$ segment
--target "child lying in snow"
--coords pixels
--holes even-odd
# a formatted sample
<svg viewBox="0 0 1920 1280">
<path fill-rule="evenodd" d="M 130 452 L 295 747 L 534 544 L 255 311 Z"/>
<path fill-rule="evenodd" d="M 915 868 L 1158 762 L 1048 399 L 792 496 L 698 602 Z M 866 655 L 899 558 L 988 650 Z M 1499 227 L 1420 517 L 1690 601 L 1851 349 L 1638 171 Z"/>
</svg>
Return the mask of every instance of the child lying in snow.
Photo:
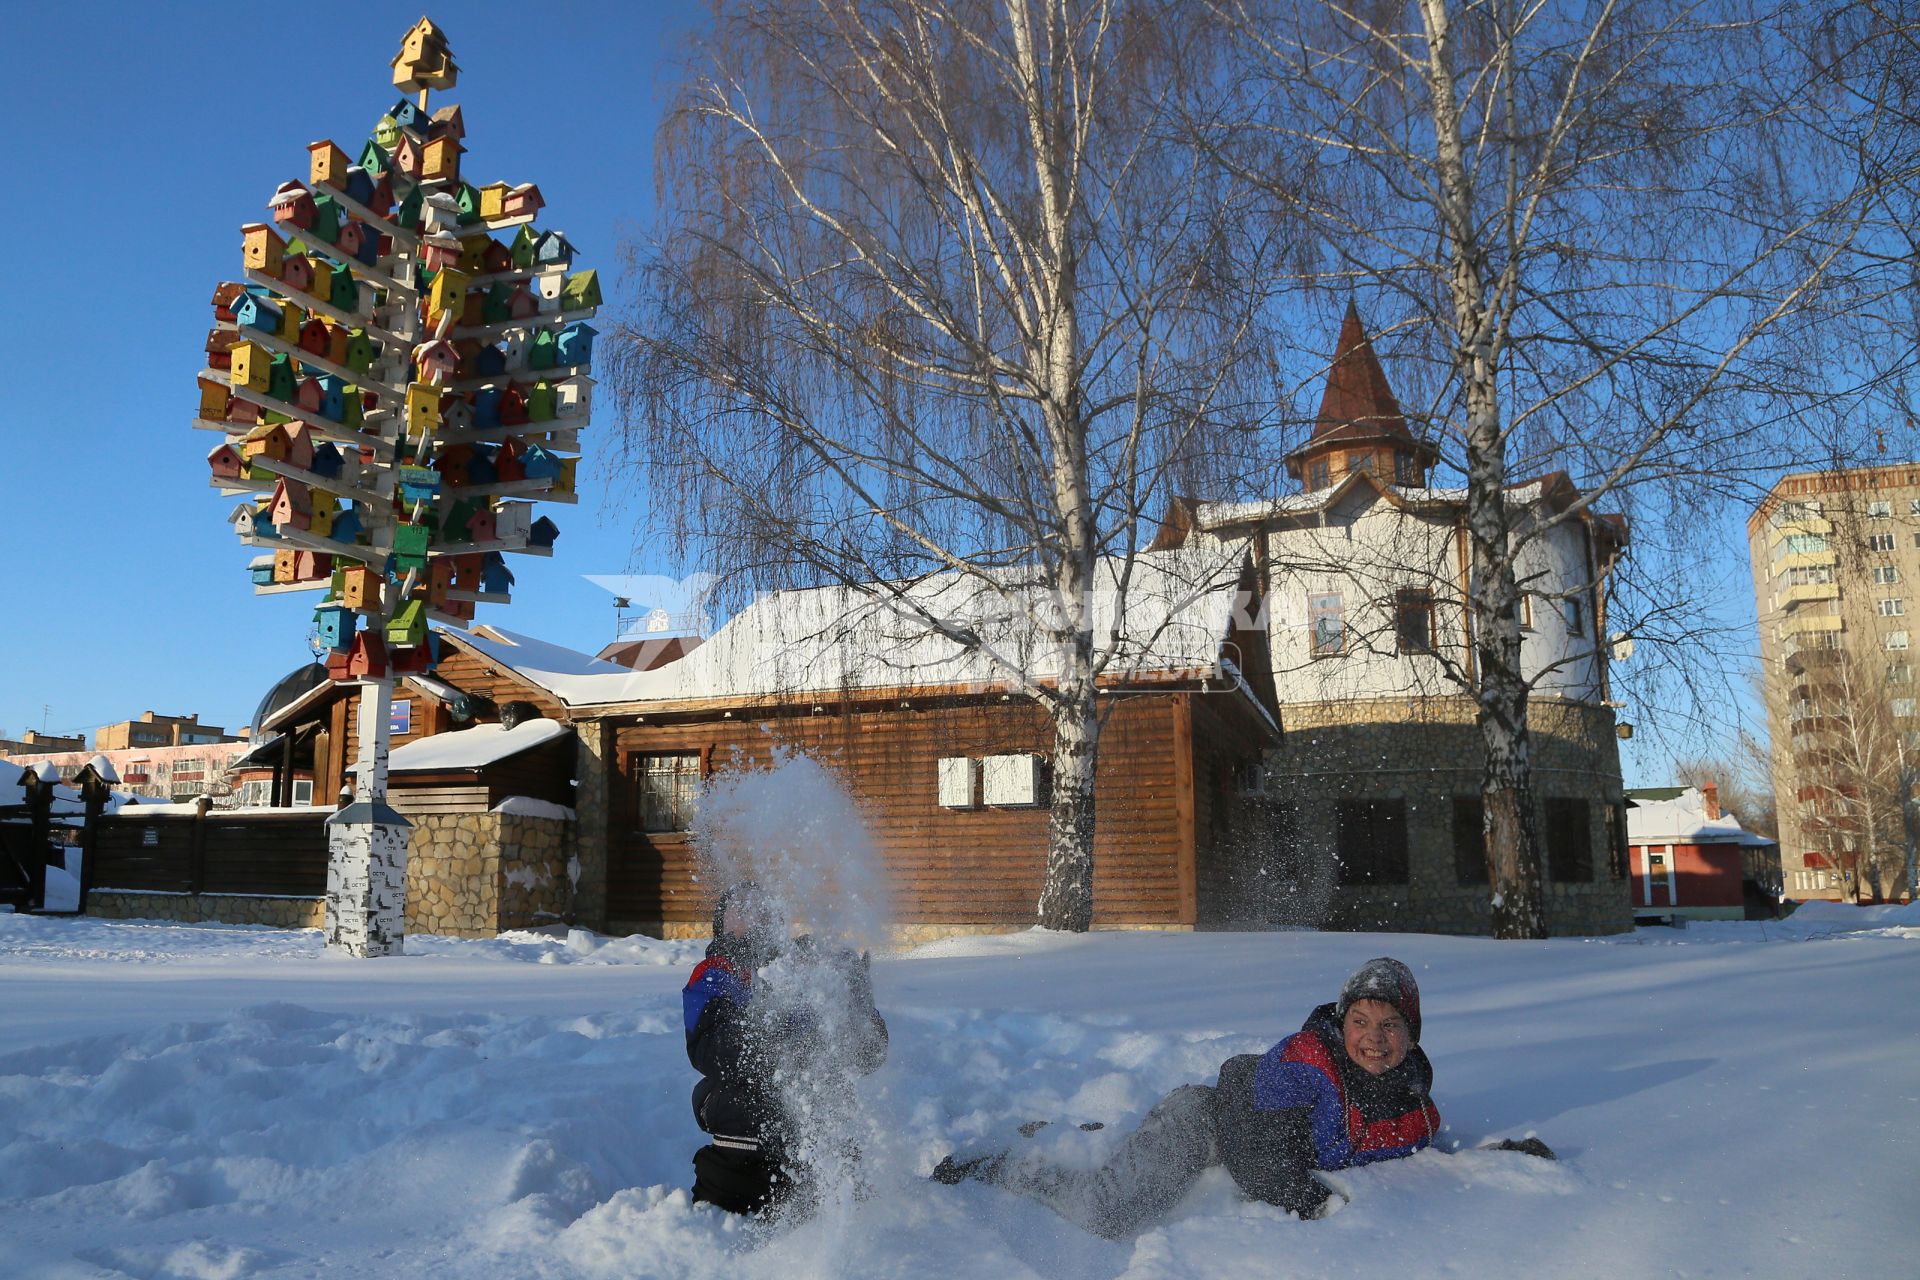
<svg viewBox="0 0 1920 1280">
<path fill-rule="evenodd" d="M 1018 1159 L 1006 1151 L 962 1161 L 945 1157 L 931 1175 L 940 1182 L 985 1181 L 1034 1198 L 1091 1232 L 1110 1238 L 1129 1235 L 1179 1202 L 1207 1167 L 1224 1165 L 1244 1193 L 1308 1218 L 1322 1216 L 1332 1192 L 1312 1173 L 1407 1156 L 1430 1145 L 1441 1121 L 1430 1096 L 1432 1069 L 1418 1043 L 1421 1026 L 1419 992 L 1412 972 L 1400 961 L 1383 957 L 1368 961 L 1346 981 L 1337 1001 L 1314 1009 L 1302 1029 L 1261 1055 L 1239 1055 L 1222 1064 L 1217 1086 L 1186 1085 L 1162 1098 L 1101 1169 L 1080 1170 L 1057 1167 L 1032 1154 Z M 1502 1144 L 1551 1157 L 1544 1144 Z"/>
</svg>

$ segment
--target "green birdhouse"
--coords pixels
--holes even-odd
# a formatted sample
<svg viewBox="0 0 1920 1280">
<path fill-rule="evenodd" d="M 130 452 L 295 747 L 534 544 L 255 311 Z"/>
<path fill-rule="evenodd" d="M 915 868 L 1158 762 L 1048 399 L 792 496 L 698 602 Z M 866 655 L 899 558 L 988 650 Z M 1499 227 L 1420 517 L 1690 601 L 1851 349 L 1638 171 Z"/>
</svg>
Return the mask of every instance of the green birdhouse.
<svg viewBox="0 0 1920 1280">
<path fill-rule="evenodd" d="M 388 646 L 410 647 L 424 643 L 427 633 L 427 620 L 424 600 L 410 600 L 404 604 L 388 622 L 385 631 L 385 639 Z"/>
<path fill-rule="evenodd" d="M 389 165 L 388 150 L 379 144 L 377 133 L 376 138 L 368 141 L 359 156 L 358 165 L 371 177 L 377 178 L 386 173 Z M 396 140 L 398 136 L 397 127 L 393 132 Z"/>
<path fill-rule="evenodd" d="M 539 423 L 553 420 L 556 415 L 556 398 L 553 386 L 544 380 L 535 384 L 527 395 L 527 410 L 529 423 Z"/>
<path fill-rule="evenodd" d="M 551 370 L 556 364 L 556 334 L 550 329 L 542 329 L 534 335 L 529 347 L 527 365 L 534 370 Z"/>
<path fill-rule="evenodd" d="M 509 251 L 513 267 L 522 270 L 530 269 L 534 261 L 534 251 L 538 236 L 531 224 L 525 224 L 519 228 L 511 244 Z"/>
<path fill-rule="evenodd" d="M 596 270 L 588 269 L 568 276 L 562 289 L 559 309 L 564 312 L 594 308 L 601 305 L 602 298 Z"/>
<path fill-rule="evenodd" d="M 402 571 L 413 569 L 425 569 L 431 531 L 424 525 L 414 524 L 399 524 L 394 528 L 393 551 L 396 568 Z"/>
<path fill-rule="evenodd" d="M 323 192 L 313 197 L 314 213 L 313 223 L 307 230 L 313 238 L 331 245 L 337 241 L 343 218 L 341 207 L 332 196 Z"/>
</svg>

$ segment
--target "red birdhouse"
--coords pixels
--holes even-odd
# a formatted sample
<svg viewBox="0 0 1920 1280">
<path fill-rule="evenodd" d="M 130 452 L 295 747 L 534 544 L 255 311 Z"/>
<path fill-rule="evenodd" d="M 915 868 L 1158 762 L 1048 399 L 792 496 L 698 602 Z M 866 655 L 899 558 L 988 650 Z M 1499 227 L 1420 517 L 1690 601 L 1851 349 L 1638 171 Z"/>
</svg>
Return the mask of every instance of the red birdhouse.
<svg viewBox="0 0 1920 1280">
<path fill-rule="evenodd" d="M 216 321 L 230 325 L 236 322 L 232 306 L 244 291 L 244 286 L 237 282 L 223 282 L 217 286 L 212 298 Z"/>
<path fill-rule="evenodd" d="M 383 637 L 374 632 L 362 631 L 357 634 L 351 647 L 344 651 L 335 651 L 328 659 L 328 673 L 336 679 L 381 678 L 389 673 L 389 660 Z"/>
<path fill-rule="evenodd" d="M 281 279 L 291 290 L 312 294 L 316 272 L 312 260 L 300 253 L 284 258 L 282 266 Z"/>
<path fill-rule="evenodd" d="M 509 383 L 501 397 L 499 405 L 499 421 L 501 426 L 506 427 L 526 425 L 529 421 L 527 394 L 525 389 L 516 383 Z"/>
<path fill-rule="evenodd" d="M 449 599 L 441 611 L 446 617 L 462 621 L 472 621 L 475 615 L 475 605 L 469 601 Z"/>
<path fill-rule="evenodd" d="M 308 320 L 300 328 L 299 349 L 324 359 L 331 358 L 332 340 L 332 327 L 320 318 L 316 317 Z"/>
<path fill-rule="evenodd" d="M 469 484 L 468 466 L 474 453 L 470 445 L 460 444 L 444 449 L 432 464 L 441 474 L 444 485 L 450 487 Z"/>
<path fill-rule="evenodd" d="M 228 371 L 231 367 L 231 349 L 245 339 L 236 330 L 226 329 L 215 329 L 209 331 L 205 346 L 209 367 Z"/>
<path fill-rule="evenodd" d="M 496 473 L 496 480 L 503 482 L 524 480 L 526 476 L 523 460 L 524 446 L 516 439 L 510 438 L 501 445 L 494 458 Z"/>
<path fill-rule="evenodd" d="M 483 553 L 469 553 L 446 558 L 454 565 L 456 587 L 463 590 L 476 591 L 480 589 L 480 580 L 485 558 Z"/>
<path fill-rule="evenodd" d="M 469 519 L 467 527 L 474 543 L 492 542 L 496 536 L 496 519 L 491 506 L 483 506 Z"/>
<path fill-rule="evenodd" d="M 318 414 L 324 402 L 324 392 L 316 378 L 309 377 L 302 380 L 296 388 L 294 399 L 296 406 L 305 411 Z"/>
<path fill-rule="evenodd" d="M 507 300 L 509 318 L 518 320 L 538 316 L 540 309 L 540 300 L 525 281 L 517 283 Z"/>
<path fill-rule="evenodd" d="M 427 602 L 430 609 L 442 611 L 448 602 L 448 593 L 454 581 L 454 566 L 450 558 L 442 557 L 431 559 L 428 567 Z"/>
<path fill-rule="evenodd" d="M 438 339 L 415 347 L 414 358 L 420 381 L 439 384 L 448 381 L 456 374 L 460 361 L 460 356 L 453 343 L 443 339 Z"/>
<path fill-rule="evenodd" d="M 503 199 L 503 217 L 521 217 L 536 214 L 544 205 L 544 200 L 536 184 L 526 183 L 511 189 Z"/>
<path fill-rule="evenodd" d="M 290 181 L 282 184 L 277 190 L 269 205 L 274 222 L 280 225 L 304 230 L 312 227 L 316 216 L 316 207 L 313 199 L 306 187 L 299 183 Z"/>
<path fill-rule="evenodd" d="M 304 582 L 330 577 L 332 570 L 332 555 L 325 553 L 321 553 L 303 549 L 295 552 L 294 580 Z"/>
<path fill-rule="evenodd" d="M 290 528 L 304 531 L 311 526 L 311 502 L 308 487 L 303 483 L 282 477 L 276 484 L 269 507 L 269 519 L 278 528 Z"/>
<path fill-rule="evenodd" d="M 214 447 L 207 456 L 212 475 L 216 479 L 238 478 L 246 471 L 246 464 L 240 453 L 232 444 L 224 443 Z"/>
<path fill-rule="evenodd" d="M 490 239 L 483 252 L 482 271 L 489 274 L 509 272 L 515 269 L 510 252 L 507 246 Z"/>
<path fill-rule="evenodd" d="M 306 424 L 297 421 L 286 423 L 283 429 L 288 443 L 284 459 L 289 465 L 304 470 L 311 469 L 314 458 L 314 440 L 311 430 Z"/>
</svg>

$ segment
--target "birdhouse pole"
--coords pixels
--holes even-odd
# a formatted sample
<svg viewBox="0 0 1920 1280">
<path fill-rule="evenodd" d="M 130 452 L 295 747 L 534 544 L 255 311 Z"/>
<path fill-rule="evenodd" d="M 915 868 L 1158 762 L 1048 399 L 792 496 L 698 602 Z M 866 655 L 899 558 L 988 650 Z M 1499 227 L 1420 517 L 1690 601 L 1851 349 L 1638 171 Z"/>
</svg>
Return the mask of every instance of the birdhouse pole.
<svg viewBox="0 0 1920 1280">
<path fill-rule="evenodd" d="M 579 432 L 590 415 L 590 317 L 601 300 L 595 271 L 571 272 L 573 248 L 562 233 L 532 227 L 544 201 L 535 185 L 473 187 L 459 178 L 465 128 L 457 105 L 429 113 L 429 91 L 452 89 L 459 73 L 440 28 L 424 17 L 407 32 L 392 69 L 401 98 L 377 123 L 355 162 L 330 140 L 311 144 L 309 182 L 284 182 L 268 205 L 274 222 L 243 227 L 244 278 L 218 286 L 195 426 L 227 437 L 209 456 L 215 488 L 248 496 L 230 517 L 243 543 L 271 550 L 250 565 L 256 592 L 322 591 L 315 627 L 333 679 L 355 685 L 359 698 L 353 800 L 330 818 L 325 930 L 329 947 L 358 957 L 397 954 L 404 948 L 408 821 L 388 804 L 387 777 L 396 679 L 433 670 L 439 643 L 429 624 L 466 628 L 478 605 L 510 602 L 502 553 L 552 555 L 553 523 L 526 518 L 531 500 L 573 503 Z M 493 237 L 514 230 L 511 246 Z"/>
</svg>

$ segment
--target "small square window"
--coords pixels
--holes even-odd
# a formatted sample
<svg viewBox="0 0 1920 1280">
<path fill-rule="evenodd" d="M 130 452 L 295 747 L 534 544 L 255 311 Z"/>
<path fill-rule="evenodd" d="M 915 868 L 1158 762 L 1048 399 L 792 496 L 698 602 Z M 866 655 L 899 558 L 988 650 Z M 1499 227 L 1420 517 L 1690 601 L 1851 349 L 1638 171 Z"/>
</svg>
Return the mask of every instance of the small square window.
<svg viewBox="0 0 1920 1280">
<path fill-rule="evenodd" d="M 638 793 L 638 808 L 642 831 L 647 832 L 680 832 L 690 829 L 696 806 L 700 781 L 700 757 L 698 753 L 655 754 L 635 757 L 635 777 Z"/>
<path fill-rule="evenodd" d="M 1909 649 L 1909 633 L 1903 630 L 1886 633 L 1883 646 L 1890 651 L 1903 651 Z"/>
<path fill-rule="evenodd" d="M 1886 598 L 1878 601 L 1878 610 L 1881 616 L 1895 617 L 1904 615 L 1904 600 L 1899 598 Z"/>
<path fill-rule="evenodd" d="M 1878 585 L 1887 585 L 1896 584 L 1900 581 L 1898 567 L 1887 565 L 1885 566 L 1875 566 L 1873 570 L 1873 582 Z"/>
<path fill-rule="evenodd" d="M 1912 698 L 1896 698 L 1890 700 L 1889 707 L 1893 716 L 1897 718 L 1913 718 L 1916 713 L 1916 700 Z"/>
<path fill-rule="evenodd" d="M 1395 483 L 1402 486 L 1411 487 L 1419 485 L 1421 478 L 1417 459 L 1409 452 L 1395 452 Z"/>
<path fill-rule="evenodd" d="M 1895 539 L 1892 533 L 1870 535 L 1867 539 L 1867 547 L 1869 551 L 1886 552 L 1894 551 Z"/>
<path fill-rule="evenodd" d="M 1411 588 L 1398 591 L 1395 598 L 1395 631 L 1398 651 L 1402 654 L 1426 654 L 1434 652 L 1434 607 L 1431 594 L 1424 589 Z"/>
<path fill-rule="evenodd" d="M 1325 459 L 1313 461 L 1309 466 L 1309 488 L 1316 491 L 1330 487 L 1330 465 Z"/>
<path fill-rule="evenodd" d="M 1911 515 L 1920 515 L 1920 499 L 1909 499 L 1908 512 Z"/>
<path fill-rule="evenodd" d="M 1568 635 L 1577 637 L 1584 636 L 1586 632 L 1584 610 L 1581 600 L 1569 598 L 1562 602 Z"/>
<path fill-rule="evenodd" d="M 1890 519 L 1892 515 L 1892 502 L 1881 500 L 1869 502 L 1867 509 L 1867 514 L 1870 519 Z"/>
<path fill-rule="evenodd" d="M 1308 600 L 1311 653 L 1316 657 L 1334 656 L 1345 652 L 1344 608 L 1342 595 L 1337 594 L 1311 595 Z"/>
</svg>

